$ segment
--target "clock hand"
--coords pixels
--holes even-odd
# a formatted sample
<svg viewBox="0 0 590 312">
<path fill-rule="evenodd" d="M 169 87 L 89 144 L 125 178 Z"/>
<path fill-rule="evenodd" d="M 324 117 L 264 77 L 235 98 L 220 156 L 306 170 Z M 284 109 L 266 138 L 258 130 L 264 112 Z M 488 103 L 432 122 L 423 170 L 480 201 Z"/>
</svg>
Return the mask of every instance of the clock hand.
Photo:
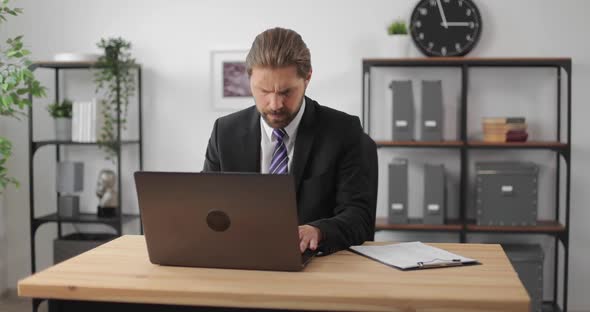
<svg viewBox="0 0 590 312">
<path fill-rule="evenodd" d="M 470 26 L 470 22 L 447 22 L 446 25 L 446 27 L 451 26 Z M 445 26 L 445 23 L 441 22 L 441 26 Z"/>
<path fill-rule="evenodd" d="M 440 0 L 437 0 L 437 7 L 438 5 L 440 16 L 441 14 L 442 21 L 441 25 L 446 28 L 448 28 L 446 17 L 443 10 L 442 5 Z"/>
</svg>

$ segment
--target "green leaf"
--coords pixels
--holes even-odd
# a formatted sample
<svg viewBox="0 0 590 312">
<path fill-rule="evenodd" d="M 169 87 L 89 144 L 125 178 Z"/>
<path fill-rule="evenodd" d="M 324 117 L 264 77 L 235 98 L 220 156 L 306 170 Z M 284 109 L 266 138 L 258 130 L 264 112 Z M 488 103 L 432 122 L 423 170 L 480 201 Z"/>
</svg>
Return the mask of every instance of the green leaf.
<svg viewBox="0 0 590 312">
<path fill-rule="evenodd" d="M 26 80 L 27 79 L 34 79 L 34 75 L 33 74 L 28 68 L 24 68 L 22 71 L 22 73 Z"/>
<path fill-rule="evenodd" d="M 3 95 L 1 99 L 3 104 L 7 106 L 11 105 L 12 103 L 13 105 L 13 101 L 12 97 L 7 94 L 6 94 L 4 95 Z"/>
<path fill-rule="evenodd" d="M 10 96 L 12 99 L 14 104 L 17 104 L 19 106 L 23 105 L 22 104 L 20 100 L 20 98 L 16 92 L 12 92 L 11 91 Z M 22 108 L 21 106 L 20 108 Z"/>
</svg>

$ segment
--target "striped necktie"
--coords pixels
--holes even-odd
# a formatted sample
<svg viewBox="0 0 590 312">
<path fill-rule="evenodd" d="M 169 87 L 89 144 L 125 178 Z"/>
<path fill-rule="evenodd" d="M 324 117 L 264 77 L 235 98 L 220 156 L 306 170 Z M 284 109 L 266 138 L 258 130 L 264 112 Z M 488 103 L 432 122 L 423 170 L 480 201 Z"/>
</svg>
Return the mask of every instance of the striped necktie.
<svg viewBox="0 0 590 312">
<path fill-rule="evenodd" d="M 277 140 L 269 169 L 269 174 L 288 174 L 288 164 L 289 160 L 286 146 L 284 142 L 284 138 L 286 135 L 286 131 L 282 128 L 278 129 L 274 129 L 272 134 Z"/>
</svg>

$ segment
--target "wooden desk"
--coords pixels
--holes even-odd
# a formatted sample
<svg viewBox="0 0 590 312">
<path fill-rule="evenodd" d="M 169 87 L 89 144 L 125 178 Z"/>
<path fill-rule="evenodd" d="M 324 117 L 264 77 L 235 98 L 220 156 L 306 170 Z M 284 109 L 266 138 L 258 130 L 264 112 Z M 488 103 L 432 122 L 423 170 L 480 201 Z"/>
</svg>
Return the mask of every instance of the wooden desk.
<svg viewBox="0 0 590 312">
<path fill-rule="evenodd" d="M 97 248 L 63 262 L 22 280 L 18 284 L 18 296 L 48 299 L 196 306 L 354 311 L 529 311 L 529 297 L 500 246 L 487 244 L 431 244 L 449 251 L 480 260 L 481 265 L 403 272 L 347 251 L 342 251 L 329 256 L 316 258 L 301 272 L 281 272 L 165 267 L 151 264 L 148 259 L 144 236 L 124 236 Z"/>
</svg>

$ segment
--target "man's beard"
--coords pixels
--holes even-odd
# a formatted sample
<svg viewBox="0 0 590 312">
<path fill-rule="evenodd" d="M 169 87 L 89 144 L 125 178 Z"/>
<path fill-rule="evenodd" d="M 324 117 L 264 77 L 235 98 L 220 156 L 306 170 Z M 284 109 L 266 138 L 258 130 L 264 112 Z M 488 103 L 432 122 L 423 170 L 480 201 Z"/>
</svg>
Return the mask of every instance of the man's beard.
<svg viewBox="0 0 590 312">
<path fill-rule="evenodd" d="M 300 103 L 299 109 L 291 114 L 289 112 L 286 108 L 277 111 L 261 112 L 261 115 L 267 124 L 268 125 L 273 128 L 283 128 L 290 124 L 296 116 L 301 108 L 304 95 L 303 94 L 297 103 Z M 278 122 L 274 122 L 269 118 L 269 114 L 273 114 L 272 113 L 276 114 L 282 119 Z"/>
</svg>

